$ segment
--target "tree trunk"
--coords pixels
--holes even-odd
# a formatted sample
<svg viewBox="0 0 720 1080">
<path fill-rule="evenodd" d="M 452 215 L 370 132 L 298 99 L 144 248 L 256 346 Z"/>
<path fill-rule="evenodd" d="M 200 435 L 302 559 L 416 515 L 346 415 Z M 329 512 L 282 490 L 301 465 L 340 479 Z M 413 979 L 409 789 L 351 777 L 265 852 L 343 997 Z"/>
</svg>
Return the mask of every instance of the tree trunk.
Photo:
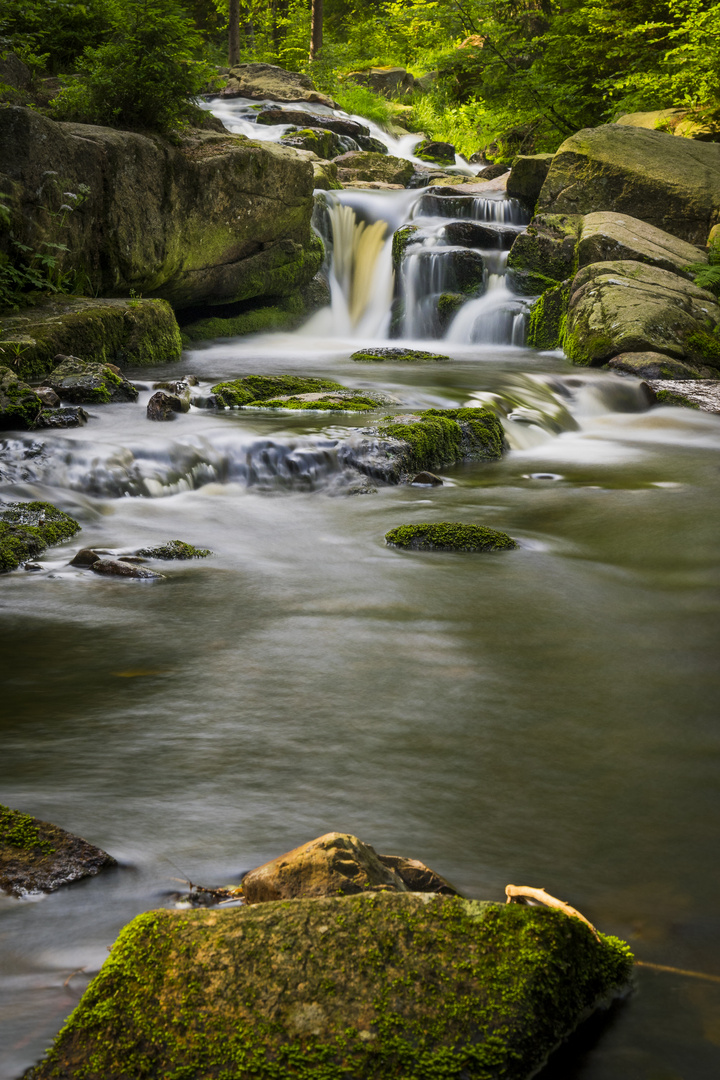
<svg viewBox="0 0 720 1080">
<path fill-rule="evenodd" d="M 279 59 L 280 47 L 287 37 L 287 26 L 286 22 L 289 8 L 289 0 L 273 0 L 272 5 L 272 35 L 274 51 L 277 59 Z"/>
<path fill-rule="evenodd" d="M 312 0 L 311 17 L 311 38 L 309 58 L 312 60 L 316 59 L 321 50 L 323 41 L 323 0 Z"/>
<path fill-rule="evenodd" d="M 240 57 L 240 0 L 229 0 L 228 27 L 228 63 L 231 68 L 239 63 Z"/>
</svg>

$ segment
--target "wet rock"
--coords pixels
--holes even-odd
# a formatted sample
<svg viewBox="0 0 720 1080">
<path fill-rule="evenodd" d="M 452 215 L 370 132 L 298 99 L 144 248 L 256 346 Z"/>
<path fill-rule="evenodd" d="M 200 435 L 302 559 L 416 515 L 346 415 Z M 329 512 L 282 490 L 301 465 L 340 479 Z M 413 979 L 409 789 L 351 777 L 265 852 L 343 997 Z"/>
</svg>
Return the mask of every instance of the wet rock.
<svg viewBox="0 0 720 1080">
<path fill-rule="evenodd" d="M 443 486 L 443 481 L 440 477 L 433 473 L 424 471 L 415 475 L 412 481 L 412 485 L 423 486 Z"/>
<path fill-rule="evenodd" d="M 428 295 L 437 290 L 436 282 L 440 280 L 442 292 L 479 296 L 485 289 L 485 261 L 480 252 L 468 248 L 446 249 L 439 247 L 419 250 L 416 256 L 419 266 L 421 295 Z"/>
<path fill-rule="evenodd" d="M 34 428 L 42 408 L 42 403 L 39 397 L 32 388 L 18 378 L 17 374 L 9 368 L 0 366 L 0 430 L 30 430 Z"/>
<path fill-rule="evenodd" d="M 585 214 L 600 211 L 616 211 L 640 219 L 692 244 L 704 245 L 709 229 L 720 220 L 720 144 L 699 142 L 641 128 L 611 124 L 581 131 L 566 140 L 555 155 L 537 203 L 538 212 L 546 213 Z"/>
<path fill-rule="evenodd" d="M 62 429 L 81 426 L 88 422 L 89 414 L 80 406 L 71 406 L 66 408 L 48 409 L 43 409 L 40 414 L 36 423 L 36 428 Z"/>
<path fill-rule="evenodd" d="M 493 180 L 510 173 L 510 165 L 499 162 L 488 165 L 477 178 L 478 180 L 487 181 Z"/>
<path fill-rule="evenodd" d="M 60 406 L 60 399 L 53 389 L 46 386 L 34 388 L 34 392 L 40 400 L 44 408 L 55 408 Z"/>
<path fill-rule="evenodd" d="M 538 294 L 572 276 L 576 268 L 576 246 L 583 220 L 580 216 L 545 214 L 535 216 L 525 231 L 517 236 L 512 246 L 508 259 L 508 270 L 513 271 L 516 282 L 526 281 L 529 285 L 524 291 L 525 295 Z"/>
<path fill-rule="evenodd" d="M 265 409 L 279 409 L 323 411 L 363 412 L 371 411 L 383 405 L 393 404 L 395 400 L 382 393 L 342 389 L 330 393 L 316 392 L 286 396 L 250 402 L 247 407 L 259 407 Z"/>
<path fill-rule="evenodd" d="M 454 221 L 448 223 L 444 228 L 444 235 L 449 244 L 469 247 L 509 249 L 518 237 L 518 230 L 499 224 L 494 224 L 469 221 Z"/>
<path fill-rule="evenodd" d="M 592 263 L 580 270 L 573 280 L 564 339 L 564 348 L 570 359 L 577 364 L 601 364 L 624 352 L 661 352 L 681 361 L 720 369 L 720 306 L 714 296 L 684 278 L 657 267 L 626 261 Z"/>
<path fill-rule="evenodd" d="M 261 125 L 269 125 L 290 124 L 303 128 L 322 128 L 340 135 L 349 136 L 357 141 L 359 137 L 370 135 L 370 129 L 359 122 L 330 115 L 312 113 L 307 111 L 293 109 L 271 108 L 265 108 L 258 114 L 256 122 Z"/>
<path fill-rule="evenodd" d="M 50 503 L 35 501 L 33 502 L 0 504 L 0 573 L 14 570 L 22 563 L 39 555 L 47 548 L 73 536 L 81 529 L 79 523 Z"/>
<path fill-rule="evenodd" d="M 279 398 L 332 391 L 344 391 L 348 388 L 333 380 L 316 378 L 307 378 L 295 376 L 261 376 L 255 375 L 216 384 L 211 388 L 217 407 L 224 408 L 240 407 Z"/>
<path fill-rule="evenodd" d="M 63 885 L 97 874 L 105 868 L 117 865 L 115 859 L 107 853 L 59 827 L 0 804 L 0 889 L 17 897 L 36 892 L 51 892 Z"/>
<path fill-rule="evenodd" d="M 201 549 L 180 540 L 174 540 L 161 545 L 138 550 L 137 555 L 145 557 L 166 560 L 184 560 L 196 558 L 204 558 L 209 556 L 213 553 L 208 549 Z"/>
<path fill-rule="evenodd" d="M 401 856 L 387 855 L 380 855 L 379 859 L 386 866 L 391 869 L 403 880 L 409 891 L 414 892 L 434 893 L 444 895 L 456 896 L 460 895 L 454 887 L 445 879 L 420 861 Z"/>
<path fill-rule="evenodd" d="M 421 241 L 424 235 L 421 229 L 415 225 L 407 224 L 402 226 L 393 234 L 392 247 L 392 255 L 394 268 L 397 274 L 401 263 L 408 251 L 409 247 Z"/>
<path fill-rule="evenodd" d="M 98 561 L 102 556 L 91 549 L 87 548 L 79 550 L 68 565 L 84 568 L 88 568 Z"/>
<path fill-rule="evenodd" d="M 416 81 L 413 75 L 403 68 L 399 67 L 372 67 L 367 69 L 351 71 L 344 77 L 348 80 L 368 88 L 374 92 L 392 98 L 400 97 L 413 91 Z"/>
<path fill-rule="evenodd" d="M 117 366 L 112 364 L 95 362 L 60 354 L 55 357 L 56 365 L 47 380 L 48 385 L 55 391 L 62 400 L 78 404 L 92 404 L 96 405 L 138 400 L 138 391 L 125 377 Z"/>
<path fill-rule="evenodd" d="M 329 97 L 317 91 L 311 78 L 303 74 L 287 71 L 280 67 L 264 63 L 243 63 L 230 68 L 227 84 L 221 91 L 222 98 L 242 97 L 257 100 L 266 100 L 283 103 L 298 102 L 314 103 L 336 108 L 336 103 Z"/>
<path fill-rule="evenodd" d="M 347 145 L 348 137 L 338 135 L 332 131 L 319 128 L 307 128 L 302 130 L 290 131 L 281 137 L 281 144 L 304 150 L 312 151 L 319 159 L 328 160 L 334 158 L 346 152 L 357 149 L 357 144 Z"/>
<path fill-rule="evenodd" d="M 454 165 L 456 152 L 455 146 L 449 143 L 429 140 L 425 140 L 417 144 L 413 151 L 414 156 L 426 161 L 432 162 L 443 165 Z"/>
<path fill-rule="evenodd" d="M 347 1076 L 353 1079 L 497 1075 L 509 1080 L 524 1080 L 537 1072 L 553 1049 L 595 1007 L 626 991 L 632 970 L 632 954 L 617 938 L 595 937 L 583 922 L 551 908 L 467 901 L 456 897 L 391 892 L 378 894 L 311 898 L 250 905 L 228 910 L 152 911 L 139 916 L 124 929 L 101 970 L 33 1076 L 33 1080 L 69 1080 L 73 1075 L 116 1076 L 120 1060 L 131 1061 L 135 1076 L 236 1076 L 239 1068 L 258 1080 L 296 1074 L 298 1060 L 307 1076 Z"/>
<path fill-rule="evenodd" d="M 485 552 L 514 549 L 518 544 L 506 533 L 483 526 L 446 522 L 432 524 L 420 524 L 400 526 L 389 531 L 384 537 L 388 545 L 411 550 L 425 551 Z"/>
<path fill-rule="evenodd" d="M 655 403 L 659 405 L 687 407 L 715 414 L 720 414 L 720 382 L 712 381 L 648 379 L 648 383 L 654 395 Z"/>
<path fill-rule="evenodd" d="M 373 849 L 353 835 L 335 832 L 324 835 L 250 871 L 242 880 L 243 892 L 249 904 L 302 897 L 347 895 L 382 889 L 406 893 L 407 887 L 398 873 L 384 865 Z"/>
<path fill-rule="evenodd" d="M 437 299 L 437 318 L 439 329 L 443 332 L 445 331 L 459 310 L 468 299 L 468 296 L 458 293 L 441 293 Z"/>
<path fill-rule="evenodd" d="M 507 191 L 509 196 L 519 199 L 528 210 L 533 213 L 542 187 L 547 177 L 554 155 L 550 154 L 537 154 L 535 155 L 518 155 L 513 161 L 507 185 Z"/>
<path fill-rule="evenodd" d="M 354 352 L 350 357 L 351 361 L 365 363 L 392 362 L 439 362 L 452 360 L 447 355 L 420 350 L 398 347 L 376 347 Z"/>
<path fill-rule="evenodd" d="M 407 185 L 415 170 L 411 162 L 391 155 L 367 151 L 356 151 L 341 155 L 334 160 L 338 170 L 338 178 L 342 184 L 351 181 L 375 181 L 394 184 Z"/>
<path fill-rule="evenodd" d="M 313 169 L 314 185 L 315 189 L 320 190 L 337 190 L 342 189 L 342 185 L 339 180 L 337 167 L 334 162 L 318 160 L 312 162 Z"/>
<path fill-rule="evenodd" d="M 609 361 L 608 368 L 621 374 L 626 374 L 648 379 L 683 380 L 702 378 L 718 378 L 718 372 L 708 368 L 699 369 L 671 358 L 664 354 L 653 352 L 629 352 L 620 354 Z"/>
<path fill-rule="evenodd" d="M 23 569 L 28 572 L 36 572 L 41 571 L 45 568 L 41 564 L 32 562 L 25 562 Z"/>
<path fill-rule="evenodd" d="M 154 421 L 174 421 L 176 413 L 187 412 L 189 408 L 189 400 L 187 403 L 177 396 L 158 390 L 149 400 L 146 411 L 148 419 Z"/>
<path fill-rule="evenodd" d="M 563 347 L 565 326 L 571 283 L 567 282 L 548 288 L 532 306 L 528 322 L 527 343 L 529 347 L 544 350 L 553 350 Z"/>
<path fill-rule="evenodd" d="M 152 580 L 151 579 L 161 580 L 163 576 L 143 566 L 120 559 L 104 557 L 92 563 L 89 569 L 100 575 Z"/>
<path fill-rule="evenodd" d="M 578 268 L 597 262 L 631 260 L 655 266 L 674 273 L 690 277 L 689 264 L 707 263 L 708 257 L 704 250 L 686 242 L 643 221 L 625 214 L 603 211 L 586 215 L 583 220 L 581 233 L 577 248 Z"/>
</svg>

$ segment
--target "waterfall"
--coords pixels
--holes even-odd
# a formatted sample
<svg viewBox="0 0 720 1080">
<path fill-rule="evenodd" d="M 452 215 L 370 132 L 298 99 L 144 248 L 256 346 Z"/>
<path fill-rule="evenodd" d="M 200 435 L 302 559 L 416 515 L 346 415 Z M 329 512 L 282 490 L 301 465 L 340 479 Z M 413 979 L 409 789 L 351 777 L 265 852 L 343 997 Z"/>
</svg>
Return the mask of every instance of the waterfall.
<svg viewBox="0 0 720 1080">
<path fill-rule="evenodd" d="M 391 266 L 383 266 L 383 256 L 388 246 L 386 240 L 387 222 L 379 219 L 371 224 L 358 220 L 355 211 L 349 206 L 337 203 L 329 207 L 328 214 L 331 226 L 334 257 L 331 272 L 331 290 L 333 297 L 333 308 L 338 308 L 339 320 L 354 330 L 369 319 L 381 323 L 390 306 L 394 277 Z"/>
</svg>

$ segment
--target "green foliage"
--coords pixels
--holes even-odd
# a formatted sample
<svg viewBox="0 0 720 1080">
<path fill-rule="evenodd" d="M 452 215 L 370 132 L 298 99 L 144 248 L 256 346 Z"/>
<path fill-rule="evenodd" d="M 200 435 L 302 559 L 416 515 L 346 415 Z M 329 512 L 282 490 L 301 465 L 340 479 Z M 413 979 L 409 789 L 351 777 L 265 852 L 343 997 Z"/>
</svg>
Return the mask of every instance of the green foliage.
<svg viewBox="0 0 720 1080">
<path fill-rule="evenodd" d="M 54 73 L 73 68 L 79 57 L 87 47 L 100 45 L 111 26 L 112 0 L 84 0 L 83 4 L 75 0 L 4 0 L 0 17 L 0 53 L 6 49 L 11 50 L 34 70 L 47 68 Z"/>
<path fill-rule="evenodd" d="M 211 78 L 212 70 L 207 63 L 196 58 L 202 46 L 202 39 L 176 0 L 129 0 L 112 6 L 112 32 L 109 40 L 100 46 L 86 48 L 80 61 L 82 77 L 63 90 L 53 102 L 55 115 L 59 118 L 133 129 L 167 131 L 177 128 L 188 115 L 192 98 L 198 94 Z"/>
<path fill-rule="evenodd" d="M 394 111 L 390 102 L 383 96 L 348 80 L 332 88 L 332 96 L 346 112 L 364 117 L 373 121 L 384 128 L 392 121 Z"/>
<path fill-rule="evenodd" d="M 686 268 L 692 275 L 694 283 L 700 287 L 714 293 L 716 296 L 720 297 L 720 264 L 707 263 L 694 263 Z"/>
</svg>

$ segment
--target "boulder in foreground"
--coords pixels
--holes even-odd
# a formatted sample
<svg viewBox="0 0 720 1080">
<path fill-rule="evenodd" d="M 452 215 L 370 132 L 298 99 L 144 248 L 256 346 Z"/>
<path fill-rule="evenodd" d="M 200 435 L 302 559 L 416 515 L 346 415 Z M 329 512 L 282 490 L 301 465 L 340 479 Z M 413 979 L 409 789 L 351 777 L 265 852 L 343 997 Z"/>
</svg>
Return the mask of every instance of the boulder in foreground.
<svg viewBox="0 0 720 1080">
<path fill-rule="evenodd" d="M 0 889 L 17 897 L 34 892 L 51 892 L 63 885 L 98 873 L 104 868 L 116 865 L 116 860 L 105 852 L 59 827 L 13 809 L 0 805 Z"/>
<path fill-rule="evenodd" d="M 44 1061 L 26 1075 L 34 1080 L 94 1080 L 101 1078 L 231 1077 L 235 1080 L 320 1077 L 336 1080 L 362 1080 L 453 1077 L 524 1080 L 535 1073 L 550 1053 L 592 1009 L 624 991 L 633 958 L 618 939 L 596 937 L 584 923 L 555 910 L 410 893 L 385 893 L 265 903 L 232 910 L 158 911 L 142 914 L 126 927 Z"/>
<path fill-rule="evenodd" d="M 11 503 L 0 506 L 0 574 L 16 569 L 20 564 L 37 557 L 47 548 L 75 535 L 81 528 L 78 522 L 51 504 L 37 501 L 25 503 Z"/>
</svg>

